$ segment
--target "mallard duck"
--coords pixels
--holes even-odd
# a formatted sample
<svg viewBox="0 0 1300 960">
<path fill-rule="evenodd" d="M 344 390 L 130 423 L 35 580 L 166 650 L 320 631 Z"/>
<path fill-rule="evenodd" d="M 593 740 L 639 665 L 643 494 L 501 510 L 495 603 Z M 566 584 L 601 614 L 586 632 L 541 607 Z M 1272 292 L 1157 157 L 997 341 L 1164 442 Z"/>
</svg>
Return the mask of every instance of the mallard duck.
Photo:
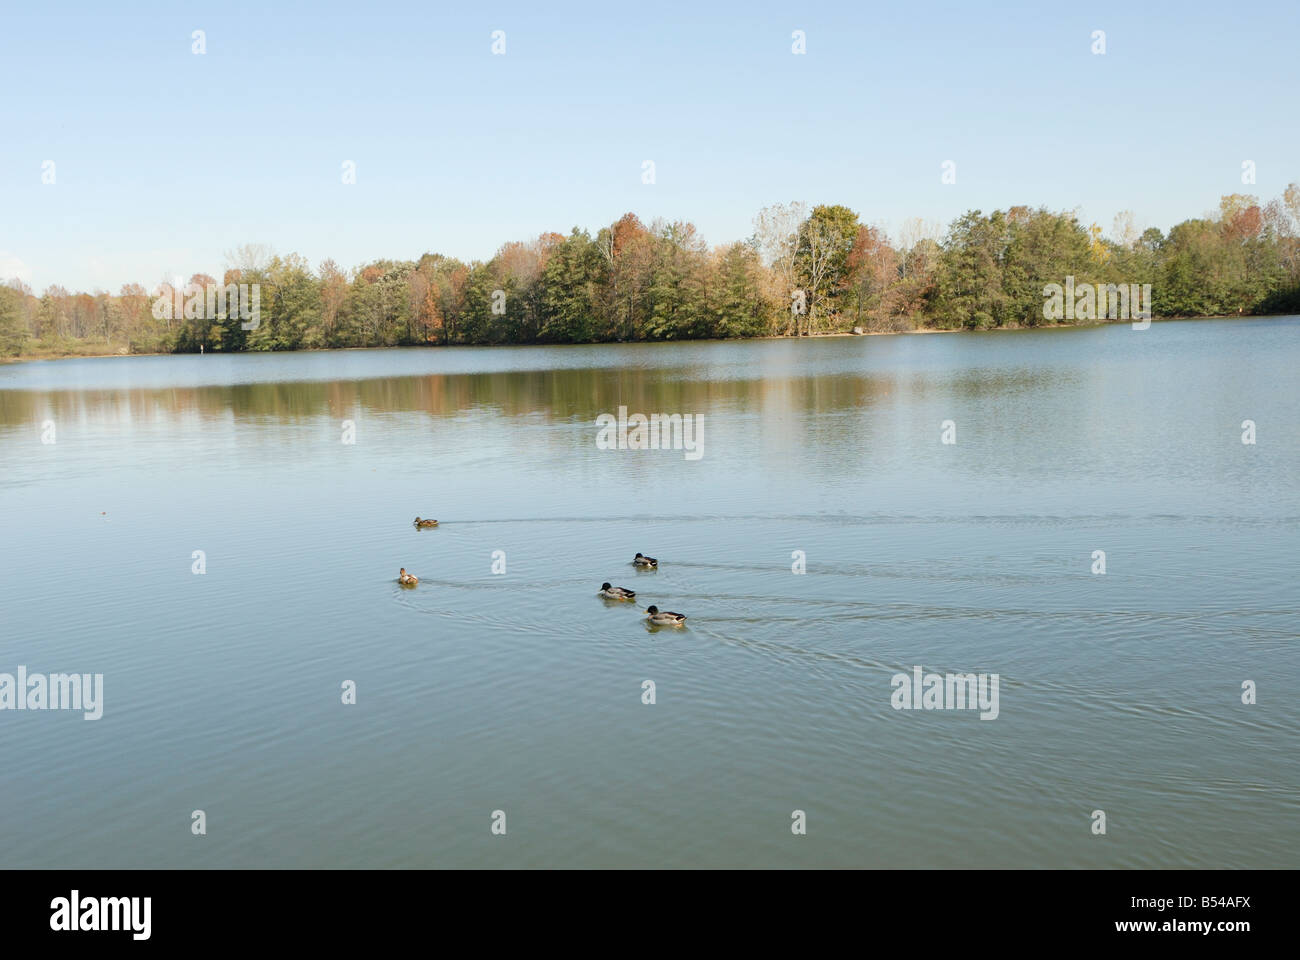
<svg viewBox="0 0 1300 960">
<path fill-rule="evenodd" d="M 645 568 L 657 568 L 658 560 L 654 558 L 646 556 L 638 552 L 635 556 L 633 562 L 634 566 Z"/>
<path fill-rule="evenodd" d="M 399 572 L 398 582 L 403 585 L 412 586 L 418 584 L 419 580 L 415 575 L 407 573 L 406 568 L 401 568 Z"/>
<path fill-rule="evenodd" d="M 417 527 L 434 527 L 438 525 L 438 521 L 431 519 L 423 519 L 417 516 L 414 521 L 414 525 Z"/>
<path fill-rule="evenodd" d="M 660 611 L 657 606 L 651 605 L 645 611 L 648 615 L 646 619 L 655 624 L 662 625 L 680 626 L 684 624 L 686 617 L 679 613 L 664 611 Z"/>
<path fill-rule="evenodd" d="M 620 600 L 633 601 L 635 598 L 635 592 L 626 588 L 616 587 L 612 587 L 609 582 L 604 582 L 601 587 L 600 596 L 612 600 Z"/>
</svg>

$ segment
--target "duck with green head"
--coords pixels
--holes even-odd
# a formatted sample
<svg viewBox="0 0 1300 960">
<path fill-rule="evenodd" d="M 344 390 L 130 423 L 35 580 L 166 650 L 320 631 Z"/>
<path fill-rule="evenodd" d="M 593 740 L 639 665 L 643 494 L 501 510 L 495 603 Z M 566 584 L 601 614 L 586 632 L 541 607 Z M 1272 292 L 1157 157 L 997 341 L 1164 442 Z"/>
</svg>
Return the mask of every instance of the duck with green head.
<svg viewBox="0 0 1300 960">
<path fill-rule="evenodd" d="M 647 619 L 650 623 L 658 625 L 677 626 L 682 626 L 687 618 L 683 614 L 667 611 L 660 611 L 657 606 L 651 605 L 646 609 Z"/>
<path fill-rule="evenodd" d="M 608 582 L 604 582 L 601 586 L 599 595 L 606 599 L 624 601 L 634 601 L 635 597 L 635 592 L 626 588 L 618 587 L 614 587 Z"/>
<path fill-rule="evenodd" d="M 654 558 L 646 556 L 638 552 L 635 556 L 633 561 L 633 565 L 638 567 L 647 569 L 652 568 L 657 568 L 658 560 Z"/>
</svg>

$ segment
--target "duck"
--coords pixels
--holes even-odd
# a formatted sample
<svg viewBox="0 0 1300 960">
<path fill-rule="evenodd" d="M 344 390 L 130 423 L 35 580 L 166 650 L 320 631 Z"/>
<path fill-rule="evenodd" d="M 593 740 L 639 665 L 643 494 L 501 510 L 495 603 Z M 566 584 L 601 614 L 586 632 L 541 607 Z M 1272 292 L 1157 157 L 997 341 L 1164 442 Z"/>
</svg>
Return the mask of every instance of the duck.
<svg viewBox="0 0 1300 960">
<path fill-rule="evenodd" d="M 601 585 L 600 596 L 612 600 L 620 600 L 633 601 L 635 598 L 635 592 L 626 588 L 618 587 L 612 587 L 608 581 Z"/>
<path fill-rule="evenodd" d="M 651 605 L 644 611 L 648 614 L 647 619 L 650 623 L 661 625 L 680 626 L 684 624 L 686 617 L 679 613 L 664 611 L 660 611 L 657 606 Z"/>
<path fill-rule="evenodd" d="M 423 519 L 417 516 L 414 521 L 414 525 L 417 527 L 434 527 L 438 525 L 438 521 L 431 519 Z"/>
<path fill-rule="evenodd" d="M 634 566 L 646 568 L 657 568 L 658 564 L 658 560 L 654 558 L 646 556 L 638 552 L 632 561 Z"/>
<path fill-rule="evenodd" d="M 399 572 L 398 582 L 403 585 L 408 586 L 413 586 L 419 583 L 419 578 L 412 574 L 407 573 L 406 568 L 401 568 Z"/>
</svg>

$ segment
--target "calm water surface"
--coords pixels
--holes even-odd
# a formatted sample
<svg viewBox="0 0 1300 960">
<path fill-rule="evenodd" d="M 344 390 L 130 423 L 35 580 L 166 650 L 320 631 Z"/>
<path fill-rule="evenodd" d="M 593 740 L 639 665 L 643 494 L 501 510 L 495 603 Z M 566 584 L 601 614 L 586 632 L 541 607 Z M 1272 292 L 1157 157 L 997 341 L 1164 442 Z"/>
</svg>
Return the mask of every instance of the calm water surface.
<svg viewBox="0 0 1300 960">
<path fill-rule="evenodd" d="M 1300 522 L 1300 317 L 1015 333 L 755 342 L 72 360 L 0 366 L 0 671 L 103 673 L 104 718 L 88 723 L 76 712 L 0 711 L 0 865 L 15 867 L 450 867 L 454 866 L 1293 867 L 1300 861 L 1298 537 Z M 1000 715 L 891 709 L 891 675 L 912 669 L 1000 674 Z M 705 452 L 597 450 L 595 418 L 618 409 L 703 415 Z M 634 606 L 609 606 L 594 595 L 605 579 L 690 618 L 688 630 L 649 630 Z M 640 574 L 627 563 L 637 550 L 660 557 L 661 570 Z M 400 565 L 423 578 L 413 591 L 394 583 Z M 191 835 L 191 810 L 206 811 L 208 835 Z M 794 809 L 807 811 L 808 836 L 790 834 Z M 489 833 L 493 810 L 507 812 L 507 836 Z M 1092 836 L 1090 813 L 1105 810 L 1108 835 Z M 955 421 L 957 444 L 940 444 L 941 421 Z M 1244 680 L 1258 684 L 1258 704 L 1241 704 Z M 414 515 L 438 517 L 439 529 L 414 531 Z M 1093 551 L 1106 551 L 1107 574 L 1092 575 Z M 357 705 L 340 704 L 346 680 L 357 683 Z M 1257 423 L 1258 443 L 1241 443 L 1245 419 Z M 657 703 L 640 702 L 644 679 L 657 684 Z M 807 553 L 807 575 L 790 571 L 795 550 Z M 206 574 L 192 574 L 194 550 L 206 553 Z"/>
</svg>

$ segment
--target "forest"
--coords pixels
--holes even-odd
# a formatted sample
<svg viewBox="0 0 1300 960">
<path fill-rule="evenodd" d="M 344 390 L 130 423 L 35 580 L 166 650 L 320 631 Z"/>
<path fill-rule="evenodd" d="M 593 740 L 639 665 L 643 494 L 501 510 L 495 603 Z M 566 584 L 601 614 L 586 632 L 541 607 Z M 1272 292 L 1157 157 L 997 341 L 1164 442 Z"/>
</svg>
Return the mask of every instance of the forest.
<svg viewBox="0 0 1300 960">
<path fill-rule="evenodd" d="M 972 210 L 946 226 L 910 219 L 891 237 L 842 205 L 777 204 L 760 210 L 747 239 L 711 247 L 690 222 L 656 220 L 647 225 L 631 212 L 593 234 L 583 228 L 505 243 L 486 263 L 427 252 L 417 260 L 378 260 L 346 271 L 330 259 L 313 268 L 303 257 L 249 244 L 229 253 L 222 278 L 193 274 L 189 285 L 258 284 L 259 321 L 246 324 L 235 311 L 170 309 L 176 295 L 168 283 L 77 293 L 52 285 L 38 295 L 17 279 L 0 284 L 0 357 L 216 351 L 256 351 L 416 345 L 574 343 L 818 335 L 830 333 L 1031 327 L 1065 322 L 1044 320 L 1044 285 L 1074 277 L 1078 283 L 1150 284 L 1155 318 L 1300 313 L 1300 185 L 1292 183 L 1280 198 L 1263 204 L 1253 195 L 1222 196 L 1218 209 L 1163 231 L 1140 227 L 1132 212 L 1118 214 L 1109 232 L 1070 213 L 1018 205 L 991 213 Z"/>
</svg>

